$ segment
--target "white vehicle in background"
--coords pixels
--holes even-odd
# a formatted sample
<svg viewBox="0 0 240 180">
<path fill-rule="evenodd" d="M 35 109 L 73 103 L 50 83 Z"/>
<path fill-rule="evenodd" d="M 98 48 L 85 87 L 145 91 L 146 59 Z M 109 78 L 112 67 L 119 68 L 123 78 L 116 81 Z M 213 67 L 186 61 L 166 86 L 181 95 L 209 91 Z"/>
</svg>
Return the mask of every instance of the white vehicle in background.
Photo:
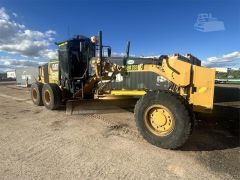
<svg viewBox="0 0 240 180">
<path fill-rule="evenodd" d="M 15 71 L 8 71 L 7 74 L 7 78 L 12 79 L 16 79 L 16 75 Z"/>
</svg>

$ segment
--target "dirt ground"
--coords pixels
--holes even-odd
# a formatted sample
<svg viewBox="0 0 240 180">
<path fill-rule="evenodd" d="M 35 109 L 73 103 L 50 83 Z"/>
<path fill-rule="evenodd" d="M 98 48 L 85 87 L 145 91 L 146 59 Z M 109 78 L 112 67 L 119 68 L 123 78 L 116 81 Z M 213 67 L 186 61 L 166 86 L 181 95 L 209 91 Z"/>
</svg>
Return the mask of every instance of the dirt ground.
<svg viewBox="0 0 240 180">
<path fill-rule="evenodd" d="M 66 115 L 65 108 L 57 111 L 49 111 L 42 107 L 38 107 L 33 105 L 30 99 L 28 88 L 19 88 L 10 84 L 2 83 L 0 86 L 0 179 L 240 179 L 239 115 L 240 102 L 239 97 L 240 86 L 230 88 L 222 85 L 216 88 L 215 107 L 213 115 L 198 115 L 198 122 L 191 137 L 185 146 L 180 150 L 175 151 L 160 149 L 144 141 L 138 133 L 135 126 L 131 105 L 128 107 L 124 106 L 116 107 L 107 112 L 105 108 L 104 113 L 98 114 L 93 111 L 92 114 L 85 114 Z"/>
</svg>

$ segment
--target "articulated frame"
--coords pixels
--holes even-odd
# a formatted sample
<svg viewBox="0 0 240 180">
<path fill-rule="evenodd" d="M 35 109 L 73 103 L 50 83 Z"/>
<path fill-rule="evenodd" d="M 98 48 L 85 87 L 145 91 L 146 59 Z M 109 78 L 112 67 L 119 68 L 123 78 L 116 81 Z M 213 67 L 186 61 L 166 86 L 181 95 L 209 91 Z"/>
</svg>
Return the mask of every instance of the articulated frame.
<svg viewBox="0 0 240 180">
<path fill-rule="evenodd" d="M 112 64 L 105 61 L 103 63 L 103 73 L 101 77 L 100 72 L 100 60 L 96 58 L 97 59 L 92 60 L 92 67 L 94 67 L 96 73 L 94 78 L 92 78 L 88 84 L 95 84 L 92 82 L 97 82 L 103 80 L 109 80 L 108 72 L 114 73 L 133 72 L 153 72 L 163 77 L 167 80 L 173 83 L 178 89 L 178 93 L 182 96 L 186 98 L 190 105 L 192 105 L 194 111 L 201 112 L 206 112 L 213 109 L 213 104 L 214 89 L 215 75 L 215 70 L 203 67 L 190 64 L 190 63 L 179 60 L 177 56 L 173 56 L 163 60 L 161 65 L 151 64 L 128 65 L 122 67 L 115 64 Z M 140 96 L 145 94 L 147 92 L 140 90 L 134 90 L 136 91 L 128 90 L 112 90 L 109 94 L 116 95 L 121 95 Z M 86 88 L 87 90 L 92 89 L 90 88 Z"/>
</svg>

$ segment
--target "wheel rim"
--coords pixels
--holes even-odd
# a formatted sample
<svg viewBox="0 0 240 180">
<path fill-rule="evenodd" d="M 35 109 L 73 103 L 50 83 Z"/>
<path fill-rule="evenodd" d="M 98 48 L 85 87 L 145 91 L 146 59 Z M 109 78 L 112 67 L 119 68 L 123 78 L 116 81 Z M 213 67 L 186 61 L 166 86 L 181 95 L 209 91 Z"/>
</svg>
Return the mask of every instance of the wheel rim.
<svg viewBox="0 0 240 180">
<path fill-rule="evenodd" d="M 33 87 L 32 93 L 32 97 L 35 102 L 37 99 L 37 90 L 34 88 Z"/>
<path fill-rule="evenodd" d="M 47 90 L 45 90 L 44 93 L 44 99 L 46 104 L 49 105 L 50 103 L 51 98 L 50 97 L 50 92 Z"/>
<path fill-rule="evenodd" d="M 145 112 L 144 115 L 144 121 L 146 126 L 149 131 L 158 136 L 166 136 L 170 134 L 174 129 L 175 125 L 175 120 L 172 114 L 169 109 L 164 106 L 160 105 L 153 105 L 149 107 L 148 107 Z"/>
</svg>

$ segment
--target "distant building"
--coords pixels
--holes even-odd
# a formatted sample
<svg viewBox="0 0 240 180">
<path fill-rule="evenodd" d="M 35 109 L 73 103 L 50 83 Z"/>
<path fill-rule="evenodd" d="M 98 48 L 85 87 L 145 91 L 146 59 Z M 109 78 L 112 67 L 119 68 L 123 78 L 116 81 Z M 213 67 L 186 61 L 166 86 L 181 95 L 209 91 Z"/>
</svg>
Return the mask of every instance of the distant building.
<svg viewBox="0 0 240 180">
<path fill-rule="evenodd" d="M 38 67 L 24 67 L 20 68 L 17 68 L 16 71 L 16 77 L 17 85 L 23 86 L 27 86 L 33 84 L 31 83 L 35 82 L 38 77 Z"/>
<path fill-rule="evenodd" d="M 230 70 L 234 71 L 238 71 L 240 69 L 236 67 L 231 68 Z"/>
<path fill-rule="evenodd" d="M 15 71 L 11 71 L 7 72 L 7 78 L 10 78 L 15 79 L 16 78 L 16 74 Z"/>
<path fill-rule="evenodd" d="M 230 68 L 217 67 L 216 68 L 212 68 L 216 70 L 216 72 L 220 72 L 227 73 L 229 69 Z"/>
</svg>

